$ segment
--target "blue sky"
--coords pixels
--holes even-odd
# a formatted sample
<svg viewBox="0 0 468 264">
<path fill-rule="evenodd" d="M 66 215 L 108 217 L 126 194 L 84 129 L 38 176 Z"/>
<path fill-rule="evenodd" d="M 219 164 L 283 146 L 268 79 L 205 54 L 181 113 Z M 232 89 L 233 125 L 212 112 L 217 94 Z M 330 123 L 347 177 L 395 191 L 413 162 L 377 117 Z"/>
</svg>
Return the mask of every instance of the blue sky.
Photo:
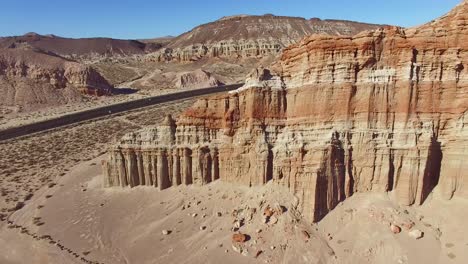
<svg viewBox="0 0 468 264">
<path fill-rule="evenodd" d="M 276 15 L 297 16 L 308 18 L 314 17 L 344 19 L 375 23 L 391 24 L 403 26 L 412 26 L 424 23 L 444 14 L 461 1 L 459 0 L 165 0 L 33 0 L 0 0 L 0 36 L 19 35 L 29 32 L 36 32 L 42 34 L 52 34 L 68 37 L 93 37 L 97 36 L 127 39 L 150 38 L 159 36 L 176 35 L 189 30 L 197 25 L 215 20 L 223 16 L 238 14 L 262 14 L 271 13 Z"/>
</svg>

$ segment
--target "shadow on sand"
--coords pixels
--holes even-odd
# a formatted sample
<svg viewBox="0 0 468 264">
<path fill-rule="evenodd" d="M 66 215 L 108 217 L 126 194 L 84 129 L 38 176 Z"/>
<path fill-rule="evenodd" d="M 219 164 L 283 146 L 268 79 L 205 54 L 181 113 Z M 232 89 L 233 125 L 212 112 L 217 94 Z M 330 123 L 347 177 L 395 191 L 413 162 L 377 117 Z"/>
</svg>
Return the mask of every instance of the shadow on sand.
<svg viewBox="0 0 468 264">
<path fill-rule="evenodd" d="M 137 89 L 129 88 L 115 88 L 112 90 L 112 94 L 117 95 L 124 95 L 136 93 L 138 91 Z"/>
</svg>

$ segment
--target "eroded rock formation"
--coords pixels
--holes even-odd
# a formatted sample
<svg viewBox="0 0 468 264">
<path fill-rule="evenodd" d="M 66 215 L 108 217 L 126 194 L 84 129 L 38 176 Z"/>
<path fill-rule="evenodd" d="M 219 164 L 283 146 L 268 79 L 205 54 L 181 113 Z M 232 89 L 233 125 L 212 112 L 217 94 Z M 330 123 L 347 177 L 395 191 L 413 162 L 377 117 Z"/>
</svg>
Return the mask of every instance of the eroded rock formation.
<svg viewBox="0 0 468 264">
<path fill-rule="evenodd" d="M 244 87 L 230 94 L 200 100 L 176 121 L 168 117 L 163 125 L 127 135 L 111 148 L 109 160 L 103 162 L 106 186 L 154 185 L 162 189 L 179 184 L 206 184 L 216 179 L 253 186 L 271 181 L 289 188 L 300 200 L 302 212 L 310 221 L 319 221 L 341 201 L 357 192 L 390 192 L 403 205 L 420 205 L 435 189 L 443 198 L 450 199 L 456 196 L 468 198 L 468 180 L 464 173 L 468 168 L 467 118 L 468 100 L 468 75 L 466 68 L 468 57 L 468 5 L 466 0 L 445 16 L 419 28 L 406 29 L 389 27 L 348 37 L 313 35 L 285 49 L 280 61 L 272 66 L 270 70 L 260 69 L 252 73 Z"/>
<path fill-rule="evenodd" d="M 203 70 L 197 69 L 199 70 L 194 70 L 196 71 L 177 73 L 175 85 L 178 88 L 201 88 L 212 87 L 222 85 L 222 83 L 220 82 L 208 72 Z"/>
<path fill-rule="evenodd" d="M 60 57 L 43 53 L 28 49 L 0 49 L 0 92 L 3 96 L 0 100 L 0 105 L 10 106 L 17 105 L 25 107 L 30 107 L 34 105 L 51 105 L 81 100 L 81 94 L 100 95 L 106 95 L 111 93 L 112 87 L 101 75 L 91 68 L 76 62 L 66 60 Z"/>
</svg>

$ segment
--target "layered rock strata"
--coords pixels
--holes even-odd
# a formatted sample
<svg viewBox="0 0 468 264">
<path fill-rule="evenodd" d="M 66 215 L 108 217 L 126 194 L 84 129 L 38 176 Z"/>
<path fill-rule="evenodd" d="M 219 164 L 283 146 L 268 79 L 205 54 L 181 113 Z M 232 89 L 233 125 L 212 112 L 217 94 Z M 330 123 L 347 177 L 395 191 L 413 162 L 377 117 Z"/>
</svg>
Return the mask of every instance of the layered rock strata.
<svg viewBox="0 0 468 264">
<path fill-rule="evenodd" d="M 468 5 L 465 1 L 447 15 L 421 27 L 409 29 L 390 27 L 349 37 L 313 35 L 284 50 L 281 60 L 269 69 L 256 70 L 248 79 L 246 86 L 230 94 L 200 100 L 176 121 L 169 117 L 161 126 L 128 134 L 110 149 L 109 159 L 103 162 L 105 186 L 127 186 L 146 185 L 157 186 L 162 189 L 181 184 L 205 184 L 218 179 L 250 186 L 261 185 L 270 181 L 288 188 L 299 198 L 303 216 L 312 221 L 319 221 L 341 201 L 357 192 L 389 192 L 403 205 L 420 205 L 434 192 L 448 200 L 455 196 L 468 198 L 468 180 L 464 173 L 468 168 L 467 116 L 468 104 L 468 75 L 466 69 L 468 58 Z"/>
<path fill-rule="evenodd" d="M 334 20 L 321 20 L 317 18 L 308 20 L 297 17 L 289 17 L 269 15 L 257 16 L 240 15 L 240 16 L 225 17 L 219 20 L 207 24 L 201 25 L 188 32 L 181 35 L 172 40 L 167 46 L 153 54 L 148 55 L 148 60 L 165 61 L 195 61 L 205 57 L 218 57 L 237 58 L 260 57 L 279 54 L 284 47 L 296 42 L 305 36 L 316 33 L 335 35 L 353 35 L 364 30 L 377 29 L 380 25 L 369 24 L 350 21 Z"/>
<path fill-rule="evenodd" d="M 1 105 L 9 106 L 16 105 L 27 107 L 34 105 L 49 105 L 81 100 L 81 94 L 100 95 L 106 95 L 111 94 L 113 87 L 98 73 L 90 67 L 55 56 L 27 49 L 0 49 L 0 91 L 3 96 L 0 102 Z"/>
</svg>

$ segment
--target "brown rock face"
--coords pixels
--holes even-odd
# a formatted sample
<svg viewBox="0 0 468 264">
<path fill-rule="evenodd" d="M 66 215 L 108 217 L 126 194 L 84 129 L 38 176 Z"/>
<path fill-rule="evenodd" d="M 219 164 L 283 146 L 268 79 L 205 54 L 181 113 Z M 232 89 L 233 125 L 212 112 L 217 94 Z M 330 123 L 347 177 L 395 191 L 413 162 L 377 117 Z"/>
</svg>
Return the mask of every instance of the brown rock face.
<svg viewBox="0 0 468 264">
<path fill-rule="evenodd" d="M 216 179 L 253 186 L 271 181 L 288 188 L 299 198 L 303 215 L 311 221 L 319 221 L 341 201 L 357 192 L 390 192 L 404 205 L 420 205 L 435 189 L 443 198 L 468 197 L 468 180 L 463 173 L 468 170 L 467 116 L 468 102 L 468 75 L 466 69 L 468 58 L 468 5 L 465 1 L 444 17 L 423 26 L 406 30 L 400 28 L 390 27 L 349 37 L 310 36 L 285 50 L 280 61 L 267 70 L 256 71 L 248 79 L 245 87 L 227 95 L 201 100 L 183 114 L 176 122 L 170 119 L 162 126 L 126 135 L 111 151 L 109 159 L 104 165 L 106 186 L 156 185 L 161 188 L 181 184 L 206 184 Z"/>
<path fill-rule="evenodd" d="M 41 105 L 51 105 L 81 100 L 81 94 L 102 95 L 106 95 L 111 93 L 112 87 L 104 78 L 91 68 L 72 61 L 68 61 L 62 58 L 27 49 L 0 49 L 0 92 L 3 96 L 0 100 L 0 105 L 9 106 L 18 105 L 26 108 Z"/>
<path fill-rule="evenodd" d="M 233 58 L 259 57 L 279 54 L 283 48 L 299 40 L 303 37 L 312 34 L 317 33 L 333 35 L 353 35 L 364 30 L 377 29 L 380 25 L 367 24 L 349 21 L 312 19 L 308 20 L 297 17 L 289 17 L 269 15 L 257 16 L 240 15 L 236 16 L 226 17 L 211 23 L 201 25 L 188 32 L 181 35 L 172 40 L 165 48 L 151 55 L 152 59 L 160 61 L 190 61 L 197 60 L 203 57 L 235 57 Z"/>
</svg>

